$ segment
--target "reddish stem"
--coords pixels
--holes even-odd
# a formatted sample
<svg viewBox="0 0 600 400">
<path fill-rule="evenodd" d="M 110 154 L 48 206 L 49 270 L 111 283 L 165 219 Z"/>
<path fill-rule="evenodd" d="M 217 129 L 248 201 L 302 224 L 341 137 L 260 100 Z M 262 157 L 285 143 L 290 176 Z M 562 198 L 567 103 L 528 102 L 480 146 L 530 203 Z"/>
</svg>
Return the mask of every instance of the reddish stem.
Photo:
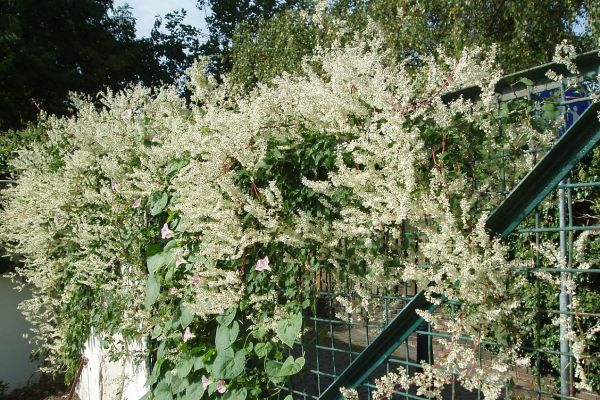
<svg viewBox="0 0 600 400">
<path fill-rule="evenodd" d="M 447 77 L 444 83 L 433 95 L 428 98 L 418 102 L 410 104 L 409 106 L 399 111 L 404 114 L 405 111 L 412 110 L 429 105 L 433 100 L 442 94 L 442 93 L 449 85 L 454 79 L 454 76 L 459 60 L 455 60 L 454 68 Z"/>
</svg>

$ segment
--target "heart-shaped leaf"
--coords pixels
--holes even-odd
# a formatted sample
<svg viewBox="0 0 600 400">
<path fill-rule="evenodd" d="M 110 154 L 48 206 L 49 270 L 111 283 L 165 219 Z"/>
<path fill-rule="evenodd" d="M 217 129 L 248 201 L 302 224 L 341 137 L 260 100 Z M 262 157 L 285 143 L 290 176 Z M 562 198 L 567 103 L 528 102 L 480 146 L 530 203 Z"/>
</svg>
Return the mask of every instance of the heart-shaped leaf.
<svg viewBox="0 0 600 400">
<path fill-rule="evenodd" d="M 189 385 L 186 390 L 185 399 L 188 400 L 196 400 L 201 399 L 205 391 L 201 381 L 196 381 Z"/>
<path fill-rule="evenodd" d="M 217 322 L 221 325 L 223 325 L 227 326 L 231 324 L 235 317 L 236 313 L 236 309 L 235 307 L 231 307 L 222 314 L 216 317 Z"/>
<path fill-rule="evenodd" d="M 234 343 L 238 336 L 239 332 L 239 325 L 237 321 L 234 321 L 230 328 L 229 326 L 219 325 L 217 328 L 215 338 L 215 344 L 218 351 L 228 348 Z"/>
<path fill-rule="evenodd" d="M 296 338 L 300 332 L 302 327 L 302 314 L 299 312 L 279 321 L 277 325 L 277 330 L 276 332 L 279 339 L 289 347 L 293 347 L 294 342 Z"/>
<path fill-rule="evenodd" d="M 189 326 L 193 319 L 194 315 L 193 311 L 189 308 L 182 304 L 180 308 L 181 315 L 179 321 L 182 328 L 185 328 Z"/>
<path fill-rule="evenodd" d="M 219 379 L 232 379 L 240 375 L 244 371 L 245 365 L 245 353 L 242 351 L 235 352 L 230 348 L 227 349 L 218 353 L 211 368 L 213 376 Z"/>
<path fill-rule="evenodd" d="M 168 202 L 168 197 L 167 193 L 163 192 L 155 192 L 150 195 L 148 199 L 148 208 L 151 215 L 155 216 L 159 214 L 163 211 L 166 206 Z"/>
</svg>

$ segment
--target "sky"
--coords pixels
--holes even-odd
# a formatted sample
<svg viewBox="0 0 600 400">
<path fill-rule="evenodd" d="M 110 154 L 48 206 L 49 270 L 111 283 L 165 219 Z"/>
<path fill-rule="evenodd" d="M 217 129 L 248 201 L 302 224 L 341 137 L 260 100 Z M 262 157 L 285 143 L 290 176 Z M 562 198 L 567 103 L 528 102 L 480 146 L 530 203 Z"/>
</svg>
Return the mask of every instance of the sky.
<svg viewBox="0 0 600 400">
<path fill-rule="evenodd" d="M 157 15 L 164 15 L 169 12 L 176 10 L 184 9 L 188 12 L 184 22 L 186 23 L 205 30 L 204 16 L 204 11 L 200 11 L 196 6 L 196 0 L 114 0 L 114 6 L 121 6 L 127 3 L 132 8 L 131 10 L 136 20 L 136 34 L 139 38 L 149 36 L 154 24 Z"/>
</svg>

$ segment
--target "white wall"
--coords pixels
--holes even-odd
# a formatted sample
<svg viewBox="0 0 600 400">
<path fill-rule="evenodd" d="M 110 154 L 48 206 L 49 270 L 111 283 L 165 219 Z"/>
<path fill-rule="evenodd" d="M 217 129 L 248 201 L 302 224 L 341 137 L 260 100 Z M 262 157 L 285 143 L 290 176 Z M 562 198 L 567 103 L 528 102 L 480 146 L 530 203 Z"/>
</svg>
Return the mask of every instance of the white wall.
<svg viewBox="0 0 600 400">
<path fill-rule="evenodd" d="M 147 393 L 148 389 L 146 385 L 148 374 L 147 361 L 133 356 L 116 362 L 110 361 L 106 350 L 102 349 L 100 341 L 96 335 L 91 335 L 86 344 L 83 355 L 88 359 L 88 363 L 83 370 L 77 389 L 78 394 L 82 400 L 137 400 Z M 37 372 L 38 364 L 28 359 L 33 347 L 22 337 L 31 327 L 17 308 L 20 302 L 30 297 L 30 293 L 26 291 L 19 292 L 14 289 L 14 285 L 8 277 L 0 275 L 0 381 L 9 384 L 8 392 L 34 382 L 40 376 Z M 139 340 L 121 344 L 132 353 L 144 353 L 145 347 L 145 340 Z"/>
<path fill-rule="evenodd" d="M 8 277 L 0 274 L 0 380 L 9 385 L 9 392 L 13 389 L 22 387 L 27 385 L 30 378 L 33 380 L 37 378 L 36 372 L 38 364 L 29 360 L 29 356 L 32 350 L 32 346 L 23 338 L 23 334 L 29 332 L 30 325 L 16 307 L 22 300 L 26 299 L 31 295 L 26 291 L 19 292 L 14 289 L 14 285 Z"/>
<path fill-rule="evenodd" d="M 103 349 L 98 335 L 92 334 L 86 343 L 83 356 L 87 358 L 87 364 L 82 371 L 77 390 L 77 394 L 81 400 L 140 400 L 148 391 L 146 384 L 148 377 L 147 360 L 133 355 L 117 361 L 110 361 L 108 351 Z M 130 354 L 145 353 L 146 346 L 144 339 L 121 344 Z M 117 341 L 121 339 L 116 336 Z"/>
</svg>

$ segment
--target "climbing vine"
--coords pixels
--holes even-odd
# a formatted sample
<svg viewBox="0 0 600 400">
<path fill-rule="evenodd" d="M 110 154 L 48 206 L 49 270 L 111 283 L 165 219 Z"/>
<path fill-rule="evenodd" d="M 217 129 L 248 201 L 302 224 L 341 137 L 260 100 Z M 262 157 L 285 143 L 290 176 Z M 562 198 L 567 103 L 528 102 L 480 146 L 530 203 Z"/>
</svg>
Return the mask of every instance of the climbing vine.
<svg viewBox="0 0 600 400">
<path fill-rule="evenodd" d="M 188 82 L 194 97 L 189 105 L 173 86 L 151 89 L 135 86 L 121 93 L 104 92 L 100 108 L 85 99 L 73 99 L 78 114 L 71 118 L 50 117 L 40 122 L 45 138 L 21 149 L 11 163 L 18 183 L 4 192 L 2 240 L 24 258 L 24 265 L 16 272 L 34 292 L 21 308 L 34 325 L 32 340 L 38 344 L 48 370 L 73 374 L 84 342 L 93 327 L 117 358 L 127 353 L 126 342 L 148 337 L 147 355 L 154 360 L 149 382 L 152 399 L 197 398 L 263 399 L 279 390 L 278 386 L 305 367 L 302 354 L 288 355 L 304 331 L 303 316 L 314 312 L 315 275 L 323 269 L 353 284 L 358 297 L 346 306 L 369 308 L 369 293 L 361 289 L 365 284 L 386 289 L 401 282 L 416 282 L 433 302 L 443 298 L 461 303 L 460 318 L 450 321 L 435 314 L 422 314 L 435 328 L 451 332 L 446 355 L 410 380 L 403 375 L 397 381 L 417 386 L 421 395 L 436 396 L 442 383 L 457 373 L 466 389 L 482 388 L 486 398 L 498 398 L 510 366 L 529 362 L 519 350 L 520 339 L 513 328 L 521 322 L 519 290 L 528 283 L 515 272 L 523 261 L 483 230 L 487 206 L 499 200 L 490 188 L 497 185 L 498 154 L 514 136 L 525 143 L 548 142 L 549 132 L 529 124 L 497 125 L 498 118 L 508 118 L 509 111 L 497 109 L 493 88 L 501 73 L 494 65 L 494 50 L 466 49 L 459 58 L 424 57 L 420 66 L 398 64 L 385 49 L 375 27 L 367 35 L 320 51 L 306 60 L 301 74 L 284 75 L 246 95 L 226 82 L 218 85 L 200 61 L 189 71 Z M 491 369 L 479 365 L 475 352 L 457 339 L 462 335 L 503 341 L 507 350 L 498 354 Z M 440 95 L 473 84 L 482 89 L 479 102 L 460 98 L 445 103 Z M 400 240 L 408 228 L 424 238 L 417 251 L 412 242 Z M 529 165 L 522 154 L 515 157 L 515 167 L 525 172 Z M 389 251 L 391 240 L 399 240 L 401 251 Z"/>
</svg>

